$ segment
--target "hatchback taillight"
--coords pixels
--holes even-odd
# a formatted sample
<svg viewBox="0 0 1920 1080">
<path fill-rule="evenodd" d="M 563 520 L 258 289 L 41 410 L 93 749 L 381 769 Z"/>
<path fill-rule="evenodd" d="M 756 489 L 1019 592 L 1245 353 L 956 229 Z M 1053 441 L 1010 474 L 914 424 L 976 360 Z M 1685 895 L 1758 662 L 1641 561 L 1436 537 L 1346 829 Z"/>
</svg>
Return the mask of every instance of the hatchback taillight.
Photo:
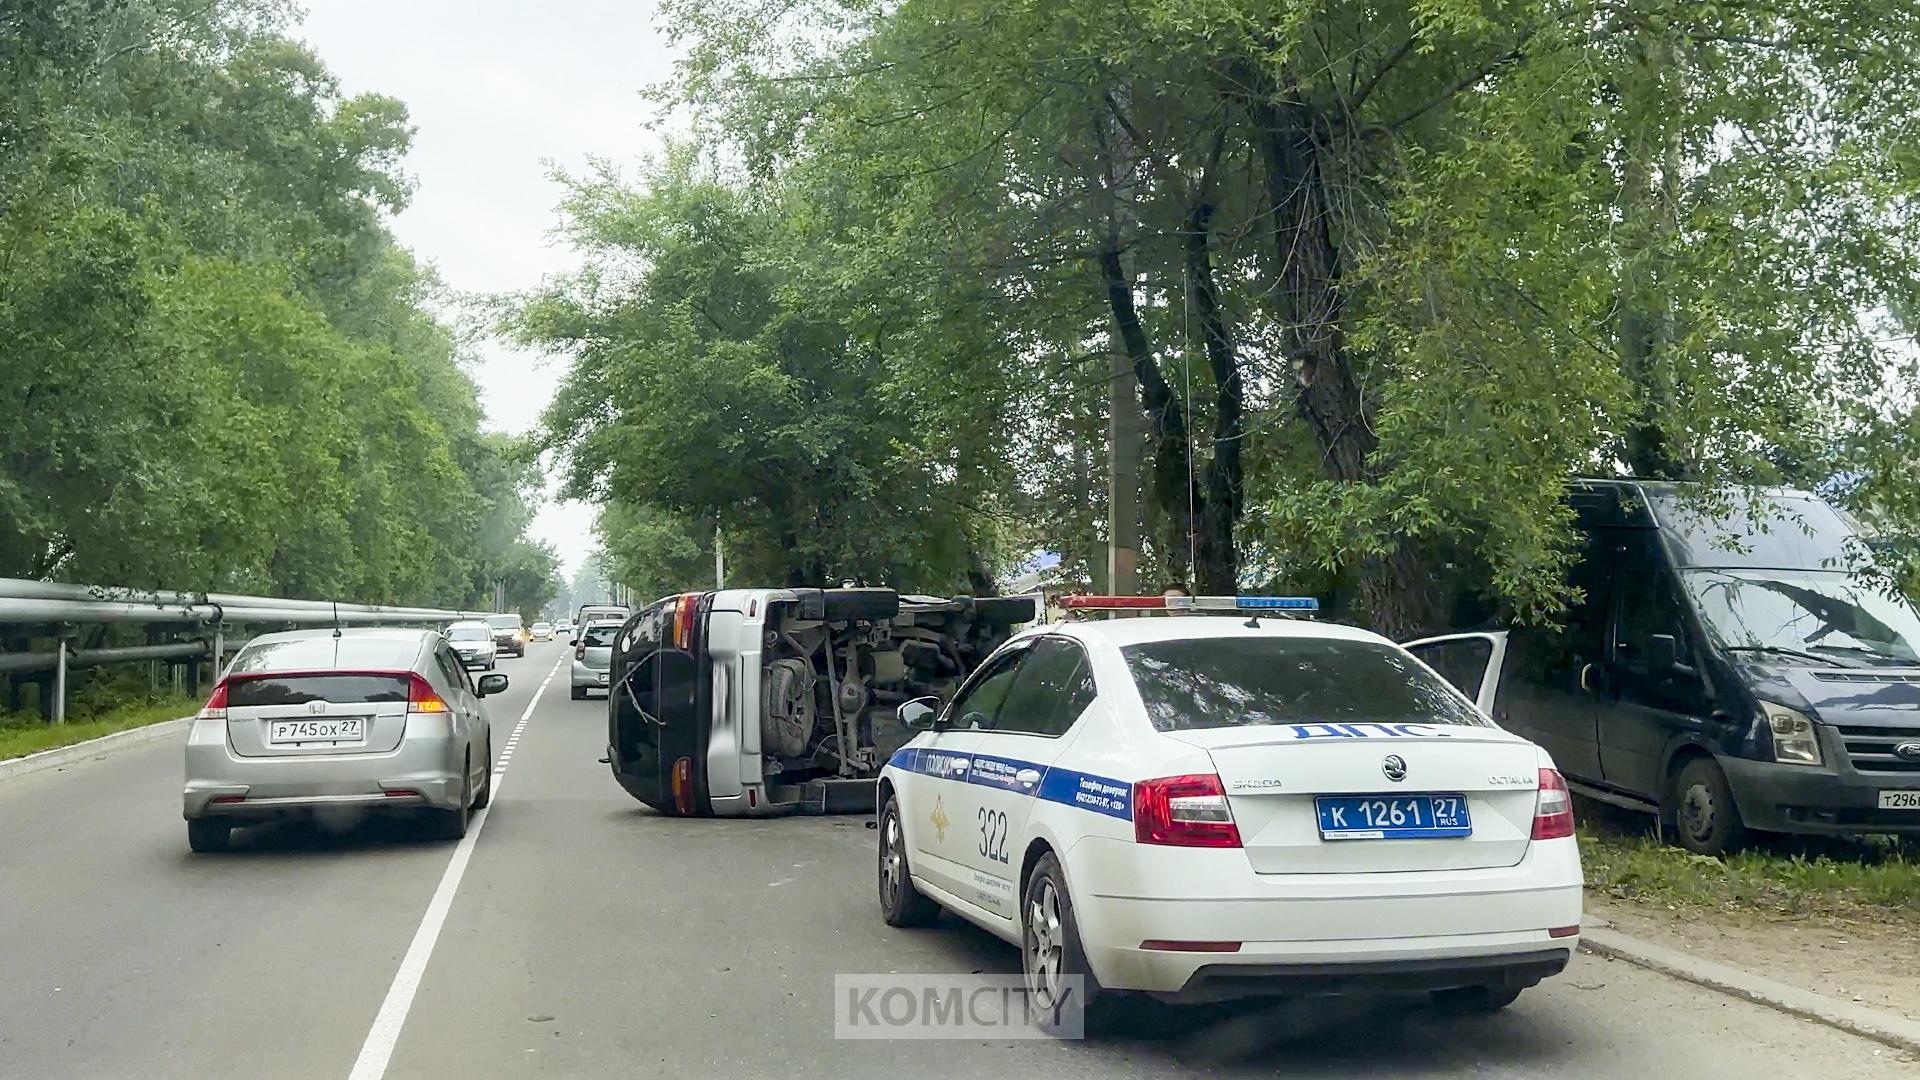
<svg viewBox="0 0 1920 1080">
<path fill-rule="evenodd" d="M 1141 781 L 1134 784 L 1133 805 L 1136 841 L 1145 844 L 1224 848 L 1237 848 L 1243 845 L 1219 777 L 1215 774 L 1192 774 Z"/>
<path fill-rule="evenodd" d="M 222 720 L 227 719 L 228 689 L 224 680 L 215 686 L 210 697 L 197 716 L 201 719 Z"/>
<path fill-rule="evenodd" d="M 1570 793 L 1563 777 L 1555 769 L 1543 768 L 1539 770 L 1535 815 L 1532 828 L 1532 840 L 1544 840 L 1570 837 L 1574 835 L 1574 821 Z"/>
<path fill-rule="evenodd" d="M 586 646 L 580 646 L 576 648 L 576 659 L 579 660 L 584 661 L 586 654 Z"/>
<path fill-rule="evenodd" d="M 409 681 L 408 713 L 446 713 L 450 711 L 450 707 L 423 676 L 417 673 L 410 673 Z"/>
</svg>

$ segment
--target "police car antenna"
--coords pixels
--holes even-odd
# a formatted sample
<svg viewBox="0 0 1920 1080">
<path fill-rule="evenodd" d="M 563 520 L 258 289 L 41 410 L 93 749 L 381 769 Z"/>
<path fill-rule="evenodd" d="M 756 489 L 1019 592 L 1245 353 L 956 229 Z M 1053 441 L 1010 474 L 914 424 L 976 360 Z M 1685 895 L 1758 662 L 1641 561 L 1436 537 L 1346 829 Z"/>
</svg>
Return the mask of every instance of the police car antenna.
<svg viewBox="0 0 1920 1080">
<path fill-rule="evenodd" d="M 334 639 L 342 637 L 342 630 L 338 608 L 338 600 L 331 601 L 332 605 L 334 623 L 333 634 Z"/>
</svg>

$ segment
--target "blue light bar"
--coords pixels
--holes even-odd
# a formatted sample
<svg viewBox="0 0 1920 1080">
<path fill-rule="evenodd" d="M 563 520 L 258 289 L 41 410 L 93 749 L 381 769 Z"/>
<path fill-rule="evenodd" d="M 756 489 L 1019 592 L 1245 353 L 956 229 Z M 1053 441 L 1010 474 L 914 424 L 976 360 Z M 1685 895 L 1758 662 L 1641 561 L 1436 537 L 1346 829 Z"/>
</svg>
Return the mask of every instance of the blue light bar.
<svg viewBox="0 0 1920 1080">
<path fill-rule="evenodd" d="M 1236 596 L 1236 606 L 1241 609 L 1258 610 L 1279 610 L 1316 611 L 1320 608 L 1317 599 L 1309 597 L 1257 596 Z"/>
</svg>

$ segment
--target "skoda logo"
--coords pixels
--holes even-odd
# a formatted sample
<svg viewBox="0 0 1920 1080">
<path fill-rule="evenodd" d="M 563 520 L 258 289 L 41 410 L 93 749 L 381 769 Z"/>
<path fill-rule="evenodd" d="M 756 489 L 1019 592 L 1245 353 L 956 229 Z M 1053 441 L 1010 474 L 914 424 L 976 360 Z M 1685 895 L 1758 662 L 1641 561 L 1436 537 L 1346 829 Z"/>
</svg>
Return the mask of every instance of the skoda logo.
<svg viewBox="0 0 1920 1080">
<path fill-rule="evenodd" d="M 1899 757 L 1910 760 L 1920 760 L 1920 742 L 1903 742 L 1893 747 L 1893 753 Z"/>
<path fill-rule="evenodd" d="M 1398 755 L 1388 755 L 1382 762 L 1383 773 L 1390 781 L 1399 782 L 1407 776 L 1407 765 L 1403 758 Z"/>
<path fill-rule="evenodd" d="M 307 703 L 307 712 L 311 715 L 317 715 L 324 714 L 327 710 L 327 702 L 323 700 L 312 700 Z"/>
</svg>

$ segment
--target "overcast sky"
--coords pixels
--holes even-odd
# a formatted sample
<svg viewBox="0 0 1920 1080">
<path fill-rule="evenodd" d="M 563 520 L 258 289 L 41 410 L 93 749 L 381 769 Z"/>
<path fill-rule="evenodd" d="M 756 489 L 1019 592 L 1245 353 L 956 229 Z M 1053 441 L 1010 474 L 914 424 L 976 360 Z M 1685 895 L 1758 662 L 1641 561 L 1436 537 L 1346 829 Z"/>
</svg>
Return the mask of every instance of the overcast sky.
<svg viewBox="0 0 1920 1080">
<path fill-rule="evenodd" d="M 299 31 L 340 78 L 347 93 L 378 91 L 405 101 L 417 130 L 407 168 L 418 185 L 411 205 L 393 224 L 398 237 L 455 289 L 476 292 L 518 291 L 572 265 L 571 254 L 548 239 L 560 191 L 547 177 L 548 163 L 576 167 L 589 155 L 632 161 L 658 145 L 644 126 L 654 115 L 639 91 L 669 75 L 671 65 L 649 3 L 592 0 L 307 0 L 308 13 Z M 488 343 L 475 371 L 489 426 L 512 432 L 527 431 L 550 398 L 564 362 Z M 592 508 L 550 501 L 540 508 L 534 534 L 557 548 L 569 576 L 591 549 Z"/>
</svg>

